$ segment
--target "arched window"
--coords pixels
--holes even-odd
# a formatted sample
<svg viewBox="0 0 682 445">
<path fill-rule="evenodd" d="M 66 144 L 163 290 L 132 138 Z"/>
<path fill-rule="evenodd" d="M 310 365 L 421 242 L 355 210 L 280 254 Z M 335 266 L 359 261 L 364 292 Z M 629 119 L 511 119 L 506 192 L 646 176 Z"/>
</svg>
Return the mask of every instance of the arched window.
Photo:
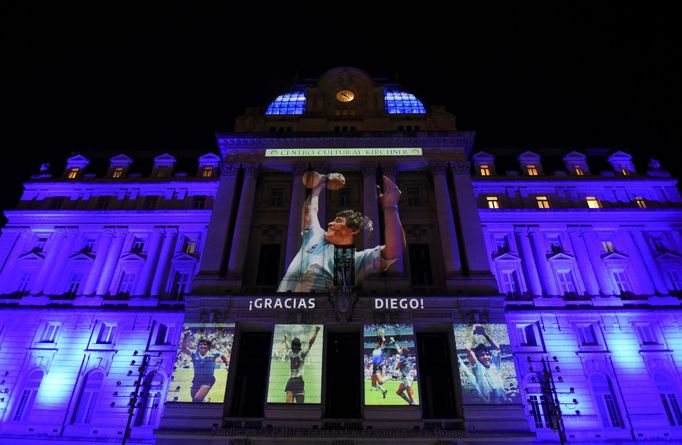
<svg viewBox="0 0 682 445">
<path fill-rule="evenodd" d="M 160 373 L 156 371 L 151 371 L 145 378 L 139 396 L 139 400 L 138 407 L 135 419 L 135 426 L 155 426 L 157 422 L 159 412 L 161 408 L 163 387 L 164 387 L 164 376 Z"/>
<path fill-rule="evenodd" d="M 682 411 L 679 404 L 680 400 L 677 388 L 673 381 L 666 373 L 660 372 L 655 372 L 653 376 L 662 404 L 670 425 L 675 426 L 682 426 Z"/>
<path fill-rule="evenodd" d="M 104 380 L 104 373 L 99 370 L 94 370 L 87 374 L 82 384 L 78 399 L 71 422 L 73 424 L 88 424 L 91 422 L 97 403 L 99 394 L 101 390 Z"/>
<path fill-rule="evenodd" d="M 27 421 L 33 407 L 44 373 L 42 369 L 37 369 L 30 373 L 24 385 L 24 389 L 21 393 L 16 409 L 14 413 L 13 421 L 18 422 Z"/>
<path fill-rule="evenodd" d="M 624 423 L 618 401 L 615 395 L 611 381 L 608 377 L 602 374 L 595 374 L 590 379 L 597 406 L 602 422 L 605 427 L 624 428 Z"/>
</svg>

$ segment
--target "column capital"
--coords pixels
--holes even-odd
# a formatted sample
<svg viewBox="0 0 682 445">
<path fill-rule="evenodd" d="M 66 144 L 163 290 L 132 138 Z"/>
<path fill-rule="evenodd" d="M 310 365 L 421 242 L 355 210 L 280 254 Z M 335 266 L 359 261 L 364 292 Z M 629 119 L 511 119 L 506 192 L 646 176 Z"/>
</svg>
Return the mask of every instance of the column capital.
<svg viewBox="0 0 682 445">
<path fill-rule="evenodd" d="M 448 164 L 447 162 L 431 162 L 429 166 L 431 170 L 434 175 L 443 175 L 445 174 L 447 170 Z"/>
<path fill-rule="evenodd" d="M 515 225 L 514 228 L 514 232 L 518 234 L 528 235 L 529 230 L 529 226 L 525 225 Z"/>
<path fill-rule="evenodd" d="M 233 163 L 222 163 L 220 166 L 220 175 L 223 176 L 237 176 L 239 169 L 239 164 Z"/>
<path fill-rule="evenodd" d="M 449 163 L 451 168 L 452 168 L 453 174 L 460 175 L 471 175 L 471 163 L 468 161 L 456 161 Z"/>
<path fill-rule="evenodd" d="M 254 177 L 258 174 L 260 167 L 260 165 L 256 163 L 243 163 L 245 164 L 241 164 L 241 168 L 243 169 L 245 177 L 247 176 Z"/>
</svg>

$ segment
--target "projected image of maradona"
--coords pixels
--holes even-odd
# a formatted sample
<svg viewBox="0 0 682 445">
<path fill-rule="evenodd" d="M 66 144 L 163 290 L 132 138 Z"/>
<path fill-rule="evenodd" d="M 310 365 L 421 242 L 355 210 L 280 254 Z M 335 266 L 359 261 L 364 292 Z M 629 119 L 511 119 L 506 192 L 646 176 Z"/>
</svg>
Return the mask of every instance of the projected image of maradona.
<svg viewBox="0 0 682 445">
<path fill-rule="evenodd" d="M 365 276 L 385 271 L 398 259 L 402 257 L 405 246 L 405 239 L 399 215 L 398 202 L 402 191 L 388 178 L 383 176 L 383 192 L 379 191 L 378 198 L 383 210 L 385 234 L 385 244 L 360 251 L 353 249 L 354 237 L 364 230 L 372 231 L 373 222 L 356 210 L 343 210 L 338 213 L 333 221 L 327 224 L 326 230 L 322 228 L 318 216 L 320 192 L 326 187 L 336 191 L 344 186 L 346 180 L 338 173 L 322 175 L 310 170 L 304 178 L 305 185 L 312 189 L 303 205 L 301 226 L 303 239 L 301 247 L 288 267 L 285 275 L 278 286 L 278 292 L 297 292 L 326 291 L 333 285 L 341 287 L 352 287 L 360 283 Z M 339 265 L 339 249 L 344 249 L 344 259 L 352 254 L 352 267 L 340 278 L 334 267 Z"/>
</svg>

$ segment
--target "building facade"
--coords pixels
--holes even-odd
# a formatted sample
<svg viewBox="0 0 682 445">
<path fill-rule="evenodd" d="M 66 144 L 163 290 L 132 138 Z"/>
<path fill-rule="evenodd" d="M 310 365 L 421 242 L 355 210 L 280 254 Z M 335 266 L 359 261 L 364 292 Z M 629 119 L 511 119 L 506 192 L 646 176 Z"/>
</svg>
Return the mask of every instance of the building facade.
<svg viewBox="0 0 682 445">
<path fill-rule="evenodd" d="M 217 153 L 75 154 L 58 174 L 46 165 L 29 181 L 15 210 L 8 210 L 0 241 L 0 428 L 3 443 L 299 443 L 486 443 L 554 441 L 679 441 L 682 437 L 680 377 L 677 364 L 682 360 L 682 201 L 675 180 L 653 160 L 642 166 L 626 152 L 603 149 L 499 149 L 473 150 L 475 133 L 456 130 L 455 117 L 439 107 L 426 108 L 414 95 L 354 68 L 336 68 L 279 96 L 266 107 L 246 110 L 231 133 L 217 134 Z"/>
</svg>

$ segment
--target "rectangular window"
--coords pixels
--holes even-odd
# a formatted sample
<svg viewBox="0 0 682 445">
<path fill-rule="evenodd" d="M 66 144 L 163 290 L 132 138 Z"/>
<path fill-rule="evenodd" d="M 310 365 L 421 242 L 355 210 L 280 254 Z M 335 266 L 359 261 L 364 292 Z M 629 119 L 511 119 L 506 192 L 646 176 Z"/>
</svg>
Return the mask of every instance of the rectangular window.
<svg viewBox="0 0 682 445">
<path fill-rule="evenodd" d="M 577 294 L 576 289 L 574 278 L 571 270 L 561 270 L 557 271 L 558 278 L 560 287 L 564 295 L 569 296 L 573 296 Z"/>
<path fill-rule="evenodd" d="M 530 405 L 531 414 L 532 414 L 536 428 L 552 428 L 551 411 L 547 398 L 543 395 L 530 395 L 528 400 Z"/>
<path fill-rule="evenodd" d="M 190 273 L 186 272 L 176 272 L 174 276 L 171 291 L 171 296 L 177 299 L 181 299 L 184 295 L 189 289 L 190 283 Z"/>
<path fill-rule="evenodd" d="M 659 345 L 660 343 L 657 336 L 655 328 L 652 324 L 641 324 L 636 326 L 636 329 L 641 345 Z"/>
<path fill-rule="evenodd" d="M 157 206 L 158 200 L 158 196 L 146 196 L 143 203 L 143 210 L 152 210 L 156 208 Z"/>
<path fill-rule="evenodd" d="M 193 198 L 192 205 L 192 209 L 204 209 L 206 206 L 206 196 L 196 196 L 194 197 Z"/>
<path fill-rule="evenodd" d="M 636 197 L 635 200 L 636 205 L 640 208 L 643 209 L 647 208 L 647 204 L 645 199 L 641 197 Z"/>
<path fill-rule="evenodd" d="M 112 344 L 114 340 L 114 336 L 116 328 L 116 326 L 112 324 L 102 323 L 99 328 L 99 331 L 97 335 L 96 344 Z"/>
<path fill-rule="evenodd" d="M 42 252 L 43 252 L 45 248 L 48 241 L 48 237 L 39 237 L 32 251 L 37 253 Z"/>
<path fill-rule="evenodd" d="M 536 323 L 517 325 L 517 333 L 519 338 L 519 342 L 521 346 L 540 346 L 539 337 L 539 331 Z"/>
<path fill-rule="evenodd" d="M 495 247 L 496 249 L 496 253 L 503 253 L 508 252 L 512 249 L 510 249 L 509 238 L 507 235 L 495 235 L 494 240 Z"/>
<path fill-rule="evenodd" d="M 538 176 L 538 169 L 536 165 L 532 164 L 529 164 L 526 166 L 527 170 L 527 174 L 530 176 Z"/>
<path fill-rule="evenodd" d="M 578 165 L 574 165 L 573 168 L 574 168 L 574 172 L 576 176 L 582 176 L 585 174 L 582 166 Z"/>
<path fill-rule="evenodd" d="M 682 272 L 678 271 L 669 271 L 668 274 L 673 290 L 678 291 L 682 291 Z"/>
<path fill-rule="evenodd" d="M 120 178 L 123 176 L 124 168 L 122 167 L 117 167 L 113 168 L 111 177 L 114 178 Z"/>
<path fill-rule="evenodd" d="M 55 343 L 60 326 L 58 323 L 46 323 L 42 333 L 39 340 L 39 343 Z"/>
<path fill-rule="evenodd" d="M 433 285 L 433 280 L 432 276 L 430 250 L 428 244 L 410 244 L 408 249 L 409 251 L 409 257 L 411 277 L 411 284 L 415 286 L 428 286 Z"/>
<path fill-rule="evenodd" d="M 624 176 L 628 176 L 632 173 L 627 168 L 623 167 L 622 169 L 621 167 L 621 174 Z"/>
<path fill-rule="evenodd" d="M 270 191 L 270 207 L 274 207 L 277 208 L 282 207 L 283 203 L 283 189 L 281 188 L 272 188 Z"/>
<path fill-rule="evenodd" d="M 64 197 L 53 197 L 50 201 L 48 209 L 51 210 L 56 210 L 61 209 L 65 199 Z"/>
<path fill-rule="evenodd" d="M 491 176 L 491 169 L 489 165 L 487 164 L 481 164 L 479 167 L 479 171 L 481 176 Z"/>
<path fill-rule="evenodd" d="M 182 251 L 183 253 L 190 254 L 194 254 L 196 250 L 196 246 L 197 242 L 196 238 L 189 237 L 185 237 L 183 242 Z"/>
<path fill-rule="evenodd" d="M 615 252 L 615 250 L 612 242 L 610 241 L 602 241 L 602 245 L 603 251 L 607 253 L 611 253 Z"/>
<path fill-rule="evenodd" d="M 132 252 L 140 253 L 143 252 L 145 244 L 145 240 L 143 238 L 139 237 L 134 237 L 130 250 Z"/>
<path fill-rule="evenodd" d="M 624 426 L 621 414 L 616 400 L 612 394 L 602 394 L 603 402 L 607 409 L 608 415 L 610 422 L 610 426 L 622 428 Z"/>
<path fill-rule="evenodd" d="M 167 345 L 171 344 L 171 340 L 173 332 L 173 330 L 171 326 L 161 323 L 160 322 L 154 339 L 154 345 Z"/>
<path fill-rule="evenodd" d="M 600 345 L 598 337 L 595 328 L 594 324 L 588 324 L 584 325 L 578 326 L 579 339 L 582 346 L 598 346 Z"/>
<path fill-rule="evenodd" d="M 69 298 L 74 298 L 77 294 L 81 283 L 83 278 L 83 273 L 73 271 L 69 279 L 69 285 L 67 289 L 66 294 Z"/>
<path fill-rule="evenodd" d="M 84 241 L 82 249 L 81 250 L 82 253 L 93 253 L 96 241 L 96 240 L 92 238 L 88 238 Z"/>
<path fill-rule="evenodd" d="M 497 196 L 488 196 L 486 197 L 487 203 L 487 207 L 490 209 L 499 209 L 500 207 L 499 201 Z"/>
<path fill-rule="evenodd" d="M 99 198 L 98 196 L 95 206 L 95 210 L 106 210 L 110 204 L 111 198 L 110 196 L 100 196 Z"/>
<path fill-rule="evenodd" d="M 133 291 L 133 287 L 135 282 L 136 274 L 131 272 L 123 272 L 121 276 L 117 293 L 117 296 L 122 297 L 129 297 Z"/>
<path fill-rule="evenodd" d="M 589 209 L 590 208 L 596 209 L 598 208 L 602 208 L 600 201 L 594 196 L 586 196 L 586 201 Z"/>
<path fill-rule="evenodd" d="M 550 208 L 550 204 L 547 197 L 545 196 L 536 196 L 536 200 L 538 207 L 542 209 L 546 209 Z"/>
<path fill-rule="evenodd" d="M 629 278 L 628 274 L 624 271 L 613 271 L 612 275 L 619 291 L 621 295 L 628 295 L 633 293 L 633 289 L 631 284 Z"/>
<path fill-rule="evenodd" d="M 67 179 L 76 179 L 80 170 L 80 168 L 76 167 L 74 167 L 70 169 L 67 174 Z"/>
<path fill-rule="evenodd" d="M 256 285 L 277 285 L 278 283 L 279 274 L 280 254 L 281 248 L 280 244 L 262 244 L 260 247 L 260 252 L 258 262 Z"/>
<path fill-rule="evenodd" d="M 520 288 L 516 271 L 502 271 L 501 275 L 502 281 L 502 292 L 508 296 L 516 296 L 520 295 Z"/>
<path fill-rule="evenodd" d="M 202 169 L 202 177 L 207 178 L 213 177 L 214 171 L 214 167 L 212 166 L 204 166 Z"/>
</svg>

